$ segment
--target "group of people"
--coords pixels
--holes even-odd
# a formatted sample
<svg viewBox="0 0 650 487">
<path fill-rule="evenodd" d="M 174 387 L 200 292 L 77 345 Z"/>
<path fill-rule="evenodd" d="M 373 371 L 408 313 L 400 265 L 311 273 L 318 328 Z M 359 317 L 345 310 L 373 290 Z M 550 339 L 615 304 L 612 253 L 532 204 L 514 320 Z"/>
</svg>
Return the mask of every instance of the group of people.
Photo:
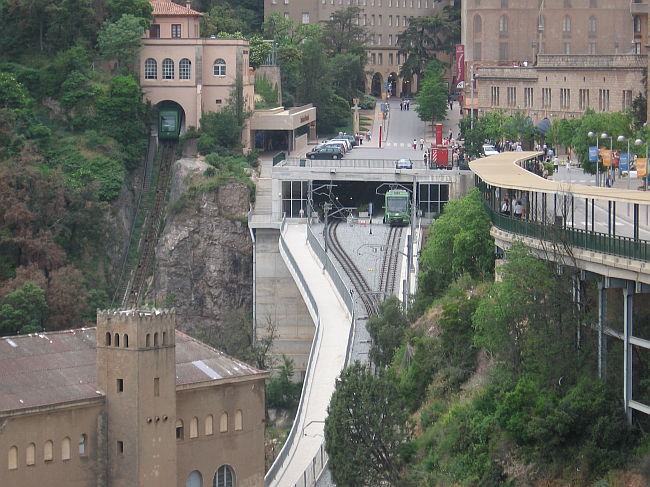
<svg viewBox="0 0 650 487">
<path fill-rule="evenodd" d="M 364 133 L 365 132 L 358 132 L 354 134 L 354 136 L 357 142 L 357 145 L 361 145 L 363 144 L 364 136 L 366 141 L 369 142 L 371 141 L 371 137 L 372 135 L 370 130 L 368 130 Z M 339 135 L 343 135 L 343 132 L 339 132 Z"/>
<path fill-rule="evenodd" d="M 400 110 L 410 110 L 410 106 L 411 100 L 408 98 L 404 99 L 403 97 L 400 102 Z"/>
<path fill-rule="evenodd" d="M 502 201 L 501 209 L 501 213 L 506 214 L 510 214 L 512 209 L 512 215 L 516 218 L 521 218 L 525 216 L 525 201 L 522 201 L 522 198 L 516 198 L 513 203 L 511 208 L 510 200 L 507 194 Z"/>
</svg>

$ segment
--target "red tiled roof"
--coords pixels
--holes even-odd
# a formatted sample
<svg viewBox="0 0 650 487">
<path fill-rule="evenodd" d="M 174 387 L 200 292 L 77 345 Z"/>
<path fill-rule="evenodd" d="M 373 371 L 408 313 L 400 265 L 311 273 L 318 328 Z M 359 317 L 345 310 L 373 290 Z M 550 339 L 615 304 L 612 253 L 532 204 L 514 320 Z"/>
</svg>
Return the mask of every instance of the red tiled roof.
<svg viewBox="0 0 650 487">
<path fill-rule="evenodd" d="M 190 8 L 176 4 L 170 0 L 149 0 L 153 8 L 153 15 L 184 16 L 190 15 L 191 16 L 202 16 L 203 14 Z"/>
<path fill-rule="evenodd" d="M 0 338 L 0 412 L 84 400 L 105 395 L 97 384 L 96 355 L 96 328 L 80 329 Z M 177 330 L 175 336 L 176 372 L 176 386 L 186 385 L 216 380 L 264 375 L 265 373 L 220 352 Z"/>
</svg>

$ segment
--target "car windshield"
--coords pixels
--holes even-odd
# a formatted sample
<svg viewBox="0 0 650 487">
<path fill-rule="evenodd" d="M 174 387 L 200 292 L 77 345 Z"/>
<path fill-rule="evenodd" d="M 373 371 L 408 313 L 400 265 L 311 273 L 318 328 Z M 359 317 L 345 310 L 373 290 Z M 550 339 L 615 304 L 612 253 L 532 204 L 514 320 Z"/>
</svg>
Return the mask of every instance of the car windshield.
<svg viewBox="0 0 650 487">
<path fill-rule="evenodd" d="M 392 213 L 397 212 L 406 212 L 407 208 L 407 199 L 404 197 L 387 197 L 387 211 Z"/>
</svg>

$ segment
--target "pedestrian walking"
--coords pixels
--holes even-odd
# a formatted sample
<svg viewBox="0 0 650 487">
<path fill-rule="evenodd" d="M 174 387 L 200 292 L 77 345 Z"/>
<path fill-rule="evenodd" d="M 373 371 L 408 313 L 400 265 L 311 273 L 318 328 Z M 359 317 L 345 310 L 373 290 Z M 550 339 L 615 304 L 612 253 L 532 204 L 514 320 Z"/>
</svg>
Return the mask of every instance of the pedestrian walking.
<svg viewBox="0 0 650 487">
<path fill-rule="evenodd" d="M 404 100 L 402 100 L 404 99 L 400 100 L 400 111 L 403 111 L 404 104 Z"/>
<path fill-rule="evenodd" d="M 428 155 L 427 151 L 425 151 L 423 157 L 425 168 L 428 167 Z"/>
<path fill-rule="evenodd" d="M 415 137 L 413 140 L 413 149 L 416 150 L 417 150 L 417 140 Z"/>
<path fill-rule="evenodd" d="M 369 129 L 366 133 L 366 137 L 368 142 L 372 141 L 371 140 L 371 132 Z"/>
<path fill-rule="evenodd" d="M 424 140 L 422 137 L 419 142 L 420 146 L 420 150 L 423 150 L 424 144 Z"/>
</svg>

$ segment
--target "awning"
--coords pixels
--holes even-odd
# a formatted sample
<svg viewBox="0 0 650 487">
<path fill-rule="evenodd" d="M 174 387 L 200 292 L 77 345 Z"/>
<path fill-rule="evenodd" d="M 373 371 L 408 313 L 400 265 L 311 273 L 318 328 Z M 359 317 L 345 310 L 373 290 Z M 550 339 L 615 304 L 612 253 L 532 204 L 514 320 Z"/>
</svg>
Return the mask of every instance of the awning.
<svg viewBox="0 0 650 487">
<path fill-rule="evenodd" d="M 549 119 L 548 118 L 544 118 L 536 125 L 535 129 L 543 135 L 546 135 L 550 127 L 551 123 Z"/>
</svg>

